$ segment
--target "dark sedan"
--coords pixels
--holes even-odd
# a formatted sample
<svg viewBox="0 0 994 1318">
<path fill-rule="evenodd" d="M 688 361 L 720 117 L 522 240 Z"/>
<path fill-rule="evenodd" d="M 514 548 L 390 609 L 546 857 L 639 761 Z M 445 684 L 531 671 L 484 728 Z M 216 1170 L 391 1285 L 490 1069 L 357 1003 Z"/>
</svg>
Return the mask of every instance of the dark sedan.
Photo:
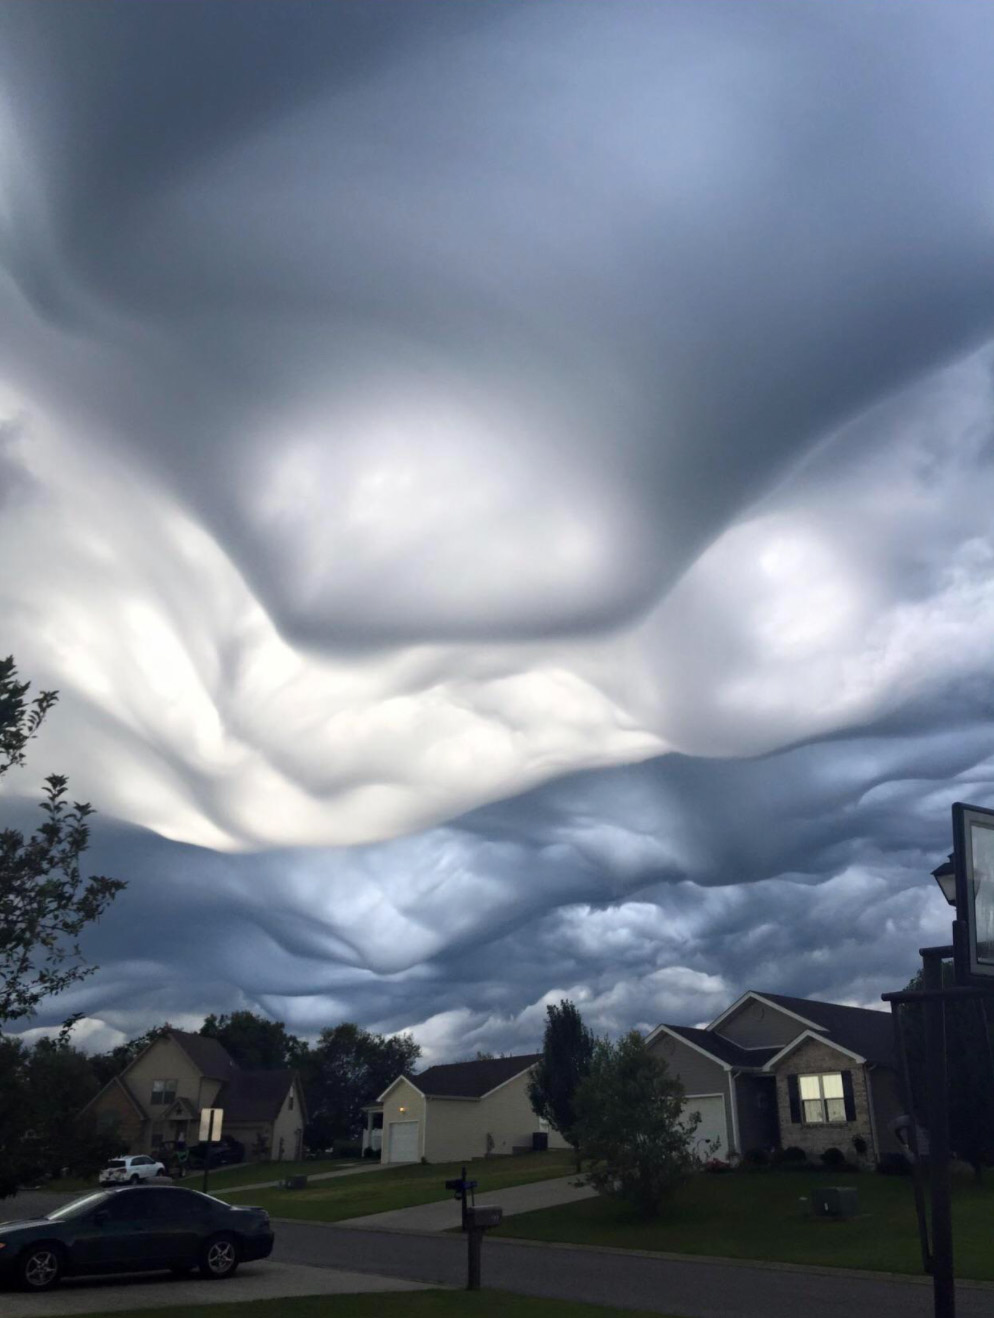
<svg viewBox="0 0 994 1318">
<path fill-rule="evenodd" d="M 219 1279 L 231 1276 L 240 1262 L 269 1257 L 275 1238 L 265 1209 L 245 1206 L 232 1207 L 211 1196 L 181 1187 L 149 1186 L 95 1192 L 66 1205 L 45 1217 L 0 1223 L 0 1278 L 34 1292 L 48 1290 L 66 1276 L 167 1269 L 181 1276 L 198 1267 L 205 1278 Z"/>
</svg>

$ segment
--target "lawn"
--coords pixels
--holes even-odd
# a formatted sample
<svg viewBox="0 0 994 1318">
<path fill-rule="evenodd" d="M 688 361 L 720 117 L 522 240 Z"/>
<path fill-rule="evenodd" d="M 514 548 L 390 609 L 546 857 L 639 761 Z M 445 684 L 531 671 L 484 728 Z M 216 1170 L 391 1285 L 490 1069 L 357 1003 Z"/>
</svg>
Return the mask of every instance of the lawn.
<svg viewBox="0 0 994 1318">
<path fill-rule="evenodd" d="M 279 1189 L 251 1192 L 252 1203 L 266 1208 L 273 1216 L 330 1222 L 443 1200 L 451 1193 L 444 1189 L 444 1181 L 459 1176 L 461 1164 L 416 1164 L 387 1168 L 373 1174 L 341 1177 L 296 1192 Z M 475 1160 L 467 1164 L 469 1177 L 478 1181 L 481 1192 L 567 1175 L 575 1168 L 569 1151 L 556 1151 Z M 244 1203 L 244 1199 L 238 1195 L 231 1202 Z"/>
<path fill-rule="evenodd" d="M 241 1164 L 216 1169 L 212 1168 L 209 1173 L 209 1191 L 224 1189 L 270 1181 L 280 1181 L 287 1177 L 300 1174 L 313 1176 L 322 1173 L 341 1170 L 362 1165 L 359 1159 L 306 1160 Z M 187 1171 L 184 1183 L 194 1188 L 200 1188 L 203 1177 L 203 1169 Z"/>
<path fill-rule="evenodd" d="M 509 1237 L 668 1252 L 921 1274 L 921 1262 L 910 1178 L 882 1176 L 871 1172 L 853 1175 L 772 1172 L 697 1176 L 681 1189 L 659 1219 L 639 1222 L 614 1201 L 596 1199 L 508 1218 L 496 1233 Z M 953 1189 L 954 1232 L 957 1276 L 994 1281 L 994 1180 L 978 1188 L 970 1177 L 955 1177 Z M 859 1196 L 859 1216 L 848 1221 L 815 1219 L 799 1201 L 821 1183 L 856 1186 Z"/>
<path fill-rule="evenodd" d="M 504 1292 L 432 1291 L 322 1296 L 164 1308 L 114 1310 L 113 1314 L 93 1315 L 89 1318 L 192 1318 L 639 1318 L 639 1312 L 558 1300 L 523 1297 Z"/>
</svg>

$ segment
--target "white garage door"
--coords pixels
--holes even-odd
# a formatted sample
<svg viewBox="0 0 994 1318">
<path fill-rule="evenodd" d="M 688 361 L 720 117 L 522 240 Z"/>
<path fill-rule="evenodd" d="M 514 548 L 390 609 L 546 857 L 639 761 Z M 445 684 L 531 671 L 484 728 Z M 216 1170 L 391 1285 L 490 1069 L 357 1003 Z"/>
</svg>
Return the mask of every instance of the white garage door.
<svg viewBox="0 0 994 1318">
<path fill-rule="evenodd" d="M 701 1118 L 694 1133 L 693 1147 L 696 1157 L 703 1159 L 711 1157 L 727 1158 L 727 1134 L 724 1097 L 720 1095 L 705 1095 L 703 1096 L 688 1096 L 684 1109 L 685 1114 L 689 1115 L 699 1111 Z"/>
<path fill-rule="evenodd" d="M 388 1157 L 387 1161 L 391 1163 L 404 1163 L 417 1162 L 419 1158 L 419 1121 L 414 1121 L 388 1123 L 389 1134 Z"/>
</svg>

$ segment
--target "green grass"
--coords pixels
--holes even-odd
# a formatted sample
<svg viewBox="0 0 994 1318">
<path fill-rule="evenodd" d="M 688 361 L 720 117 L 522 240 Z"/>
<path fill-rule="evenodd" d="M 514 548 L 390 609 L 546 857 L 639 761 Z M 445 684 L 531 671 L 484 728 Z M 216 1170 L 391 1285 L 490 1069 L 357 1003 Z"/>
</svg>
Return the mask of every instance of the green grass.
<svg viewBox="0 0 994 1318">
<path fill-rule="evenodd" d="M 720 1176 L 698 1175 L 682 1188 L 657 1220 L 639 1221 L 615 1201 L 596 1199 L 515 1216 L 497 1230 L 502 1236 L 569 1243 L 915 1274 L 922 1272 L 911 1179 L 866 1173 L 858 1175 L 824 1175 L 805 1173 L 743 1173 Z M 969 1177 L 953 1178 L 954 1234 L 957 1276 L 994 1281 L 994 1180 L 978 1188 Z M 850 1221 L 814 1218 L 798 1200 L 824 1184 L 856 1186 L 859 1197 L 859 1215 Z"/>
<path fill-rule="evenodd" d="M 432 1290 L 354 1295 L 334 1295 L 164 1308 L 114 1310 L 112 1314 L 94 1315 L 90 1318 L 201 1318 L 640 1318 L 637 1311 L 548 1299 L 540 1299 L 487 1290 L 476 1292 Z"/>
<path fill-rule="evenodd" d="M 451 1194 L 444 1187 L 444 1180 L 459 1176 L 461 1163 L 446 1164 L 416 1164 L 384 1169 L 374 1174 L 342 1177 L 299 1191 L 276 1189 L 252 1192 L 252 1203 L 267 1209 L 272 1216 L 331 1222 L 443 1200 Z M 567 1175 L 574 1169 L 570 1151 L 556 1151 L 476 1160 L 467 1164 L 469 1177 L 478 1181 L 481 1192 Z M 233 1202 L 245 1202 L 239 1195 Z"/>
<path fill-rule="evenodd" d="M 209 1170 L 209 1190 L 223 1189 L 269 1181 L 277 1181 L 293 1175 L 315 1175 L 362 1165 L 359 1159 L 306 1160 L 242 1164 Z M 185 1183 L 197 1189 L 202 1182 L 203 1170 L 187 1170 Z"/>
</svg>

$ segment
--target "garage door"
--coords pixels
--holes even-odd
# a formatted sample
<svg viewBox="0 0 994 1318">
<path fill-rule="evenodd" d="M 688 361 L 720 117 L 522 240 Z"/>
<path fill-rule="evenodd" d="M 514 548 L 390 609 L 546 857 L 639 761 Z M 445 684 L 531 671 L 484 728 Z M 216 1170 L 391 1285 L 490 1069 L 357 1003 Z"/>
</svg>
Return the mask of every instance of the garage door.
<svg viewBox="0 0 994 1318">
<path fill-rule="evenodd" d="M 390 1123 L 388 1128 L 389 1134 L 388 1157 L 387 1161 L 391 1163 L 404 1163 L 417 1162 L 419 1158 L 419 1121 L 407 1121 Z"/>
<path fill-rule="evenodd" d="M 688 1096 L 683 1111 L 688 1115 L 699 1111 L 701 1118 L 694 1133 L 693 1144 L 695 1156 L 702 1159 L 712 1157 L 727 1158 L 727 1134 L 724 1099 L 723 1095 L 706 1095 L 702 1096 Z"/>
</svg>

